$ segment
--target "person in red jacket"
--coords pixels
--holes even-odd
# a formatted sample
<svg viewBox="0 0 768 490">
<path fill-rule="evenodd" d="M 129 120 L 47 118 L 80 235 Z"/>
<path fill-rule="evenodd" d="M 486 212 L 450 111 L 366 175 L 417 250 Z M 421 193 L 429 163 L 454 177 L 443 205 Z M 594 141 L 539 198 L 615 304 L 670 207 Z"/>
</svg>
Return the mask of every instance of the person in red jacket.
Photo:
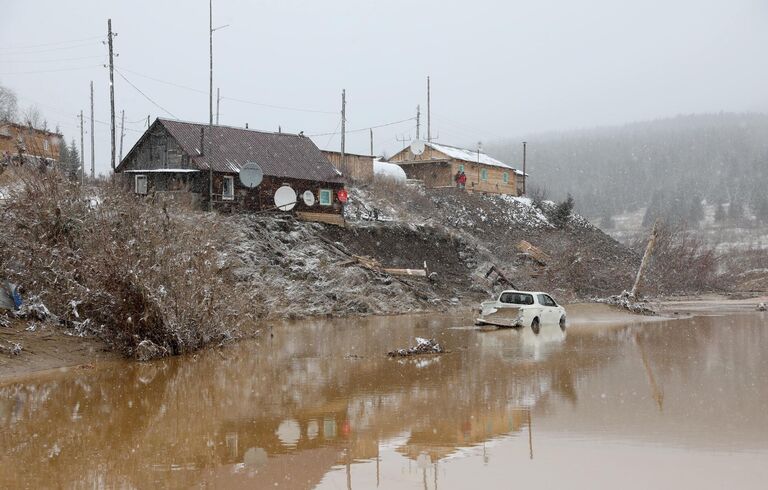
<svg viewBox="0 0 768 490">
<path fill-rule="evenodd" d="M 460 171 L 456 179 L 457 185 L 459 189 L 464 189 L 465 187 L 467 178 L 464 172 Z"/>
</svg>

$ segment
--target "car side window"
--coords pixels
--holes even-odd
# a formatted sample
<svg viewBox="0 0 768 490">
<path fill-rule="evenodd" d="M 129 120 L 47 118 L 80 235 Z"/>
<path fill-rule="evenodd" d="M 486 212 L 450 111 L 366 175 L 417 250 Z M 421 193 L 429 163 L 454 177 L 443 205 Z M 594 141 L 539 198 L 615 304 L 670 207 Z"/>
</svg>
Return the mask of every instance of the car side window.
<svg viewBox="0 0 768 490">
<path fill-rule="evenodd" d="M 549 303 L 548 306 L 550 306 L 554 307 L 558 306 L 554 299 L 547 295 L 545 295 L 545 297 Z"/>
<path fill-rule="evenodd" d="M 543 306 L 549 306 L 545 295 L 541 294 L 540 293 L 537 297 L 539 304 Z"/>
</svg>

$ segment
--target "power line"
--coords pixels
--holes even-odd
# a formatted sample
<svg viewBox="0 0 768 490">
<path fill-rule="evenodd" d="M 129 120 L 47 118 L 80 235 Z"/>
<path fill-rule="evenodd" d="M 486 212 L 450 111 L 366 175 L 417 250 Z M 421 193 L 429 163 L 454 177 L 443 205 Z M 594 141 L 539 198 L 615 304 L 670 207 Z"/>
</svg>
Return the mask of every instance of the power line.
<svg viewBox="0 0 768 490">
<path fill-rule="evenodd" d="M 330 144 L 334 137 L 337 133 L 336 133 L 338 130 L 341 124 L 341 118 L 338 122 L 333 134 L 331 134 L 325 146 L 325 148 L 329 148 L 330 146 Z"/>
<path fill-rule="evenodd" d="M 24 50 L 18 51 L 11 51 L 0 48 L 0 51 L 3 51 L 3 54 L 14 54 L 19 55 L 34 54 L 50 52 L 66 50 L 73 49 L 100 44 L 100 42 L 88 42 L 90 43 L 77 44 L 70 46 L 64 46 L 53 48 L 41 49 L 37 49 L 28 51 Z"/>
<path fill-rule="evenodd" d="M 291 107 L 287 106 L 283 106 L 268 104 L 257 102 L 231 97 L 224 96 L 221 100 L 229 100 L 242 103 L 275 109 L 309 113 L 328 114 L 333 115 L 337 115 L 337 112 Z"/>
<path fill-rule="evenodd" d="M 82 70 L 89 69 L 96 67 L 103 67 L 103 65 L 100 64 L 96 65 L 90 65 L 78 67 L 64 68 L 60 69 L 48 70 L 28 71 L 24 72 L 14 72 L 0 73 L 0 76 L 17 75 L 32 74 L 55 73 L 61 72 Z"/>
<path fill-rule="evenodd" d="M 179 88 L 207 95 L 208 91 L 198 89 L 187 86 L 164 80 L 159 79 L 154 77 L 142 74 L 132 70 L 127 69 L 123 67 L 118 67 L 124 71 L 140 77 L 148 79 L 156 82 L 165 84 Z"/>
<path fill-rule="evenodd" d="M 13 50 L 18 49 L 26 49 L 42 47 L 57 45 L 75 43 L 79 43 L 84 41 L 88 41 L 96 39 L 100 39 L 103 37 L 101 35 L 78 39 L 73 40 L 61 41 L 32 45 L 12 46 L 8 46 L 0 48 L 0 51 L 9 49 Z"/>
<path fill-rule="evenodd" d="M 17 63 L 55 63 L 69 61 L 73 61 L 89 59 L 103 58 L 105 55 L 96 55 L 92 56 L 88 56 L 68 58 L 63 58 L 40 60 L 31 60 L 27 59 L 19 60 L 4 60 L 4 62 L 16 64 Z"/>
<path fill-rule="evenodd" d="M 383 124 L 371 126 L 366 127 L 352 130 L 346 130 L 346 133 L 353 133 L 358 132 L 367 131 L 371 129 L 375 129 L 394 125 L 399 124 L 410 121 L 415 120 L 415 117 L 410 118 Z M 333 131 L 335 132 L 312 134 L 306 136 L 315 137 L 332 135 L 341 134 L 337 131 Z"/>
<path fill-rule="evenodd" d="M 154 105 L 174 118 L 178 120 L 179 118 L 169 111 L 157 103 L 126 78 L 116 67 L 114 72 L 117 72 L 120 77 L 124 80 L 145 98 Z"/>
<path fill-rule="evenodd" d="M 220 100 L 226 100 L 253 105 L 275 109 L 310 113 L 329 114 L 336 115 L 338 112 L 295 107 L 270 104 L 244 99 L 234 97 L 222 96 Z M 120 67 L 122 70 L 140 77 L 179 88 L 202 94 L 208 94 L 208 91 L 195 88 L 172 82 L 147 75 L 131 70 Z"/>
</svg>

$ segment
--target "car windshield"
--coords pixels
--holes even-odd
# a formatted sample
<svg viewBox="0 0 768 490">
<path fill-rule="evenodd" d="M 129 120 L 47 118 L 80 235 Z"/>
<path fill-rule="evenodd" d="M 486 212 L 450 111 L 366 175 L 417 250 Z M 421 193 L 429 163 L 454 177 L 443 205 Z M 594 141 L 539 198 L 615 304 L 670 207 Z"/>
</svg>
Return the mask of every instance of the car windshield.
<svg viewBox="0 0 768 490">
<path fill-rule="evenodd" d="M 500 302 L 504 303 L 513 304 L 526 305 L 530 305 L 534 304 L 533 296 L 530 294 L 511 292 L 504 292 L 500 298 Z"/>
</svg>

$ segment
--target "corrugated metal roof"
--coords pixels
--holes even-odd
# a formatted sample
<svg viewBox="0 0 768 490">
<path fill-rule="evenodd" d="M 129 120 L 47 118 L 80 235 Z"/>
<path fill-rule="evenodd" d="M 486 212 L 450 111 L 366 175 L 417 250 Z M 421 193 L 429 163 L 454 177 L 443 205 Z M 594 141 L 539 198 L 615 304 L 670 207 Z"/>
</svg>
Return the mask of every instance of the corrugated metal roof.
<svg viewBox="0 0 768 490">
<path fill-rule="evenodd" d="M 494 166 L 512 169 L 513 167 L 498 160 L 482 152 L 445 145 L 433 143 L 434 142 L 425 142 L 426 146 L 430 147 L 455 159 L 469 162 L 478 163 Z"/>
<path fill-rule="evenodd" d="M 257 162 L 267 176 L 330 182 L 340 182 L 344 180 L 341 175 L 322 153 L 312 140 L 306 137 L 287 133 L 274 133 L 217 125 L 213 126 L 211 130 L 207 124 L 190 123 L 164 119 L 157 119 L 191 158 L 192 164 L 201 170 L 208 170 L 210 164 L 216 172 L 239 173 L 241 167 L 248 162 Z M 199 156 L 201 128 L 204 132 L 204 143 L 203 154 Z"/>
<path fill-rule="evenodd" d="M 482 152 L 458 147 L 430 142 L 424 142 L 426 146 L 442 153 L 452 159 L 474 163 L 478 163 L 512 170 L 517 175 L 523 175 L 523 172 Z M 409 148 L 407 147 L 403 151 Z"/>
</svg>

